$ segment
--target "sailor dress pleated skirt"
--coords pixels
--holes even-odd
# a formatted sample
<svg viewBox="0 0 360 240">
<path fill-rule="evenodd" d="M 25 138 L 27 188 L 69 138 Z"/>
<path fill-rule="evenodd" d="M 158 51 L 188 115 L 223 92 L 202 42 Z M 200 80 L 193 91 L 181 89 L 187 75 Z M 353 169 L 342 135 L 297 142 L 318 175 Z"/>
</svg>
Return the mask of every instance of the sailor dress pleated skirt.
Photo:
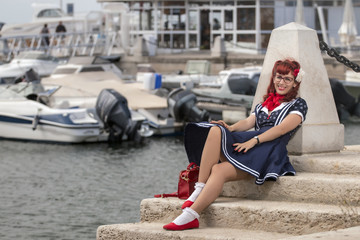
<svg viewBox="0 0 360 240">
<path fill-rule="evenodd" d="M 301 116 L 304 121 L 307 110 L 306 102 L 302 98 L 297 98 L 291 102 L 282 104 L 269 115 L 267 113 L 260 104 L 256 106 L 254 113 L 256 116 L 256 125 L 254 131 L 238 132 L 231 132 L 221 125 L 204 122 L 196 123 L 188 123 L 185 128 L 184 135 L 184 140 L 185 148 L 189 161 L 200 165 L 201 157 L 202 153 L 208 133 L 211 127 L 218 126 L 221 130 L 221 151 L 228 161 L 237 168 L 250 174 L 255 177 L 255 183 L 260 185 L 269 180 L 276 180 L 279 176 L 288 175 L 295 175 L 295 170 L 289 161 L 288 152 L 286 146 L 296 129 L 271 141 L 256 145 L 245 153 L 236 151 L 235 152 L 233 144 L 244 142 L 268 130 L 272 127 L 280 123 L 289 113 L 295 113 Z"/>
</svg>

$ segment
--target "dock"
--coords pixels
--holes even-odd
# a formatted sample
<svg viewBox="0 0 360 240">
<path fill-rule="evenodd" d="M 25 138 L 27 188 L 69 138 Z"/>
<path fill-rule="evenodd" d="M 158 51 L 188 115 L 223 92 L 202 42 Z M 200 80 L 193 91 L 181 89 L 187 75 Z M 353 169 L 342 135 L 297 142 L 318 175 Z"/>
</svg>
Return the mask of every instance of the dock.
<svg viewBox="0 0 360 240">
<path fill-rule="evenodd" d="M 282 176 L 275 182 L 267 182 L 263 185 L 254 187 L 254 180 L 241 181 L 226 183 L 220 198 L 208 207 L 200 216 L 200 229 L 173 232 L 164 230 L 162 226 L 170 222 L 181 213 L 181 206 L 184 200 L 173 198 L 151 198 L 142 200 L 140 207 L 141 219 L 139 223 L 117 224 L 99 226 L 97 230 L 97 240 L 144 239 L 191 239 L 195 240 L 206 239 L 269 239 L 308 240 L 313 239 L 342 240 L 359 240 L 360 231 L 360 145 L 348 146 L 338 153 L 316 154 L 308 154 L 300 156 L 290 156 L 291 162 L 297 171 L 297 176 Z"/>
</svg>

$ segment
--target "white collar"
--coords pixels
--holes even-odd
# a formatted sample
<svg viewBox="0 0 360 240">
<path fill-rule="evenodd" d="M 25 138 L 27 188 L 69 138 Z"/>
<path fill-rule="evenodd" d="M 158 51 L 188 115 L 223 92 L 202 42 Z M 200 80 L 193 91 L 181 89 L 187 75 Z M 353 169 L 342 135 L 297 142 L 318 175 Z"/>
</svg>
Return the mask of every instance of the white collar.
<svg viewBox="0 0 360 240">
<path fill-rule="evenodd" d="M 282 109 L 288 102 L 284 102 L 282 103 L 274 109 L 273 110 L 272 112 Z M 265 106 L 261 108 L 261 111 L 265 112 L 266 114 L 270 114 L 267 112 L 269 112 L 268 108 Z"/>
</svg>

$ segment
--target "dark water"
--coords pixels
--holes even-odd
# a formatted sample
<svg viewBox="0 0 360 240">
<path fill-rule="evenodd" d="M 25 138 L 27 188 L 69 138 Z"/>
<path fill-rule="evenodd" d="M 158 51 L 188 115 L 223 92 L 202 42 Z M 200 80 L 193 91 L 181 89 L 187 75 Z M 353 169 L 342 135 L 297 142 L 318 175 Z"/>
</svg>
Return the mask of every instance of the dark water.
<svg viewBox="0 0 360 240">
<path fill-rule="evenodd" d="M 181 137 L 173 137 L 151 138 L 141 145 L 125 143 L 113 146 L 106 144 L 63 145 L 51 144 L 43 144 L 24 142 L 0 141 L 0 239 L 96 239 L 96 230 L 99 225 L 135 222 L 140 221 L 140 203 L 142 199 L 151 197 L 158 193 L 170 193 L 176 191 L 178 173 L 188 165 Z M 345 128 L 345 145 L 360 144 L 360 124 L 346 123 Z"/>
<path fill-rule="evenodd" d="M 178 173 L 187 163 L 182 141 L 182 137 L 168 137 L 164 138 L 151 138 L 142 145 L 133 145 L 125 143 L 115 146 L 104 144 L 68 145 L 44 144 L 2 141 L 0 147 L 1 156 L 0 163 L 0 239 L 95 239 L 97 226 L 105 224 L 136 222 L 140 220 L 139 208 L 141 200 L 150 197 L 158 193 L 168 193 L 176 191 Z"/>
</svg>

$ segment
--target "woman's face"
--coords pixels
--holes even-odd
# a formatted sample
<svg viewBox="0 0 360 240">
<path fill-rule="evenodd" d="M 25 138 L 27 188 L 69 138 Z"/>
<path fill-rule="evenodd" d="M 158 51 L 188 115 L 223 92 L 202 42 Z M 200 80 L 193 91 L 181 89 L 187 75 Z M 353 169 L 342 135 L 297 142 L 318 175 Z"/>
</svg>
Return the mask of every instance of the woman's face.
<svg viewBox="0 0 360 240">
<path fill-rule="evenodd" d="M 286 75 L 278 73 L 276 73 L 273 80 L 276 92 L 281 95 L 285 95 L 293 88 L 297 85 L 294 80 L 294 76 L 291 72 L 287 74 Z"/>
</svg>

